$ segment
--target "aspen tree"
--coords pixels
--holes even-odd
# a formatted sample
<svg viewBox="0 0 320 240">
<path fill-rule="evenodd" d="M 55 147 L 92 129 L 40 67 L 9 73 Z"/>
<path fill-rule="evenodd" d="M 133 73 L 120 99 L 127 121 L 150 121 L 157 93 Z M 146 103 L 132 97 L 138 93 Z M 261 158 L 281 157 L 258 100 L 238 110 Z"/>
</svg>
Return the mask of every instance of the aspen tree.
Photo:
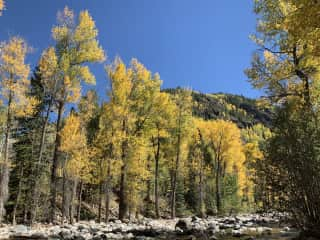
<svg viewBox="0 0 320 240">
<path fill-rule="evenodd" d="M 80 12 L 78 22 L 75 21 L 73 11 L 66 7 L 63 11 L 58 13 L 58 25 L 52 28 L 52 33 L 53 37 L 56 42 L 55 51 L 57 56 L 59 72 L 57 87 L 57 91 L 54 96 L 54 100 L 57 108 L 56 139 L 51 174 L 51 211 L 49 217 L 52 222 L 54 219 L 55 215 L 57 188 L 57 173 L 59 150 L 61 143 L 60 135 L 62 115 L 63 115 L 66 104 L 78 101 L 81 90 L 81 81 L 90 84 L 95 84 L 95 78 L 86 64 L 87 63 L 101 62 L 105 59 L 105 55 L 96 38 L 97 38 L 98 33 L 93 20 L 87 11 Z"/>
<path fill-rule="evenodd" d="M 154 178 L 154 183 L 155 205 L 155 214 L 158 219 L 160 215 L 159 204 L 159 165 L 161 156 L 161 152 L 165 150 L 160 146 L 165 139 L 170 137 L 169 131 L 173 124 L 173 118 L 172 116 L 175 109 L 175 104 L 167 93 L 159 93 L 156 102 L 158 103 L 156 106 L 157 110 L 155 110 L 155 114 L 152 118 L 152 124 L 150 132 L 152 145 L 152 148 L 155 161 Z"/>
<path fill-rule="evenodd" d="M 245 157 L 243 152 L 240 131 L 236 125 L 228 121 L 220 120 L 216 120 L 210 122 L 209 138 L 210 144 L 213 151 L 214 167 L 215 182 L 216 192 L 216 205 L 218 213 L 220 213 L 222 209 L 221 182 L 225 173 L 233 173 L 237 174 L 238 180 L 238 194 L 242 196 L 243 183 L 245 179 L 243 174 Z"/>
<path fill-rule="evenodd" d="M 129 196 L 129 187 L 133 190 L 133 185 L 128 186 L 128 177 L 135 178 L 139 176 L 145 179 L 146 175 L 143 170 L 136 169 L 138 165 L 145 165 L 144 152 L 144 147 L 145 143 L 144 136 L 145 130 L 151 117 L 155 113 L 156 96 L 160 91 L 160 86 L 161 82 L 157 74 L 153 75 L 140 63 L 135 59 L 132 60 L 128 69 L 123 62 L 118 58 L 113 64 L 107 68 L 111 86 L 108 94 L 110 99 L 110 106 L 113 117 L 117 124 L 115 129 L 116 135 L 120 136 L 120 155 L 121 163 L 120 176 L 119 211 L 119 218 L 124 219 L 129 211 L 128 206 L 129 198 L 133 199 L 135 191 Z M 131 184 L 137 184 L 133 181 L 130 181 Z"/>
</svg>

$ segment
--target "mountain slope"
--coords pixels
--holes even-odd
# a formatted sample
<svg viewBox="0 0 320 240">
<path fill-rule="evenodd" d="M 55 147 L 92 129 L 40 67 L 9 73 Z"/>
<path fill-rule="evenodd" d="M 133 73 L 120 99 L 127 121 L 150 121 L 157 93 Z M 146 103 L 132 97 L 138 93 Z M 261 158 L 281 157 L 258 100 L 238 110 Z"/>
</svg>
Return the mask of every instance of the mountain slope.
<svg viewBox="0 0 320 240">
<path fill-rule="evenodd" d="M 208 120 L 211 119 L 222 119 L 229 120 L 237 124 L 241 128 L 248 127 L 260 123 L 264 125 L 269 127 L 271 124 L 271 117 L 272 113 L 270 109 L 262 108 L 258 107 L 257 100 L 238 95 L 230 94 L 219 93 L 215 94 L 206 94 L 198 92 L 193 91 L 192 95 L 194 103 L 193 110 L 194 115 Z M 170 89 L 164 89 L 163 91 L 173 94 L 178 90 L 172 88 Z"/>
</svg>

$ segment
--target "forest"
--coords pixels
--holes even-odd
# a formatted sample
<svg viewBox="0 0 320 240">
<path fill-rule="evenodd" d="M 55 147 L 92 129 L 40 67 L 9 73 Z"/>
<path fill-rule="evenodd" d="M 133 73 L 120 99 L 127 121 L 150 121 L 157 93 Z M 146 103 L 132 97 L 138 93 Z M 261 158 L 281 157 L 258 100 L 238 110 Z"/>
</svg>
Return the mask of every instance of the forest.
<svg viewBox="0 0 320 240">
<path fill-rule="evenodd" d="M 195 215 L 201 218 L 239 213 L 265 212 L 272 210 L 290 213 L 298 227 L 320 237 L 320 163 L 319 98 L 320 2 L 307 0 L 255 0 L 254 10 L 258 17 L 256 32 L 251 38 L 257 46 L 251 66 L 244 70 L 252 86 L 265 94 L 259 100 L 236 95 L 219 93 L 201 93 L 185 87 L 163 89 L 161 75 L 152 72 L 135 57 L 127 64 L 119 56 L 111 60 L 99 43 L 95 21 L 87 10 L 76 12 L 67 7 L 57 13 L 57 18 L 51 30 L 53 44 L 43 51 L 35 69 L 30 69 L 30 64 L 26 60 L 31 48 L 21 36 L 13 36 L 0 44 L 0 123 L 1 127 L 0 194 L 0 223 L 21 223 L 31 225 L 37 222 L 60 223 L 72 223 L 82 220 L 93 220 L 106 223 L 114 219 L 138 219 L 142 216 L 152 218 L 175 218 Z M 101 98 L 94 87 L 96 80 L 91 70 L 92 65 L 97 65 L 105 70 L 105 96 Z M 1 14 L 10 14 L 10 9 L 5 9 L 5 2 L 0 0 Z"/>
</svg>

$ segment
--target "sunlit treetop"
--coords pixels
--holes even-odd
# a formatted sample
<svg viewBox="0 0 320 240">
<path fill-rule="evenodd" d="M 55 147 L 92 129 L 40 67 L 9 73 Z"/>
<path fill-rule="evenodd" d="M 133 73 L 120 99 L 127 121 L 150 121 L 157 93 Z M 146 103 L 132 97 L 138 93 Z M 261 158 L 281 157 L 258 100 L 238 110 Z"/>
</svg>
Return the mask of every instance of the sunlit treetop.
<svg viewBox="0 0 320 240">
<path fill-rule="evenodd" d="M 76 22 L 74 12 L 67 7 L 65 7 L 63 11 L 58 12 L 57 19 L 58 24 L 52 28 L 52 35 L 56 43 L 55 49 L 54 53 L 50 51 L 47 55 L 49 55 L 48 63 L 55 60 L 54 55 L 56 55 L 58 72 L 57 72 L 59 81 L 57 87 L 58 91 L 56 97 L 68 102 L 75 102 L 79 99 L 81 91 L 81 83 L 82 81 L 88 84 L 95 84 L 96 80 L 86 63 L 103 62 L 106 58 L 104 52 L 97 39 L 98 32 L 92 18 L 87 11 L 80 12 L 78 20 Z M 49 67 L 43 67 L 46 69 L 50 71 Z"/>
<path fill-rule="evenodd" d="M 41 78 L 42 84 L 44 87 L 45 92 L 48 93 L 54 94 L 56 90 L 57 86 L 58 70 L 59 72 L 58 65 L 58 60 L 55 51 L 56 50 L 52 47 L 47 48 L 49 49 L 44 50 L 41 57 L 38 66 L 39 64 L 39 69 L 41 73 Z"/>
<path fill-rule="evenodd" d="M 30 82 L 28 78 L 29 77 L 30 67 L 25 62 L 26 55 L 28 51 L 28 47 L 25 41 L 21 38 L 17 37 L 13 37 L 7 42 L 2 44 L 0 53 L 0 57 L 1 95 L 3 101 L 10 103 L 10 107 L 14 114 L 20 116 L 24 116 L 32 114 L 37 101 L 35 98 L 28 96 L 28 94 L 30 87 Z"/>
<path fill-rule="evenodd" d="M 4 11 L 5 6 L 5 2 L 2 0 L 0 0 L 0 17 L 2 14 L 3 9 Z"/>
<path fill-rule="evenodd" d="M 283 99 L 298 97 L 309 103 L 318 101 L 319 91 L 318 92 L 320 66 L 319 55 L 319 47 L 318 40 L 320 36 L 319 26 L 318 28 L 320 5 L 318 1 L 299 0 L 255 0 L 255 11 L 258 15 L 257 33 L 251 38 L 257 43 L 260 48 L 253 57 L 251 69 L 247 70 L 247 74 L 254 87 L 265 90 L 269 97 L 277 101 Z"/>
</svg>

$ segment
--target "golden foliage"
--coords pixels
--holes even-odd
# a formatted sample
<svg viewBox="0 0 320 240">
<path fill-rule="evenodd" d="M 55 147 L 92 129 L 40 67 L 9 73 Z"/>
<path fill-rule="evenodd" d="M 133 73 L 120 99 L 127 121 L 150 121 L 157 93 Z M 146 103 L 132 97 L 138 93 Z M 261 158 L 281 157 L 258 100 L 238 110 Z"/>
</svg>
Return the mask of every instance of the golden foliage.
<svg viewBox="0 0 320 240">
<path fill-rule="evenodd" d="M 91 169 L 90 166 L 88 149 L 87 148 L 87 142 L 86 137 L 83 126 L 82 126 L 80 117 L 72 113 L 65 119 L 65 124 L 60 133 L 61 138 L 61 142 L 60 151 L 64 152 L 67 155 L 66 170 L 69 175 L 79 179 L 89 179 L 89 174 Z"/>
<path fill-rule="evenodd" d="M 7 103 L 10 110 L 14 116 L 29 116 L 33 114 L 35 107 L 38 103 L 37 99 L 28 95 L 30 88 L 30 82 L 28 79 L 30 69 L 29 65 L 25 64 L 25 59 L 28 49 L 27 45 L 24 40 L 18 37 L 12 37 L 9 42 L 3 44 L 1 48 L 0 55 L 1 94 L 3 101 Z"/>
<path fill-rule="evenodd" d="M 0 0 L 0 17 L 2 15 L 2 11 L 3 11 L 5 7 L 5 3 L 4 0 Z"/>
<path fill-rule="evenodd" d="M 88 84 L 95 84 L 95 77 L 90 70 L 86 63 L 101 62 L 105 60 L 105 55 L 103 50 L 96 39 L 98 32 L 94 22 L 88 11 L 84 11 L 80 12 L 78 21 L 75 21 L 75 17 L 74 12 L 65 6 L 64 10 L 58 13 L 57 20 L 58 24 L 52 28 L 52 35 L 56 43 L 55 49 L 51 48 L 44 53 L 40 65 L 41 72 L 46 76 L 51 76 L 51 88 L 55 95 L 55 98 L 60 101 L 73 102 L 77 102 L 81 95 L 81 82 L 84 82 Z M 54 85 L 57 88 L 52 88 Z"/>
<path fill-rule="evenodd" d="M 236 174 L 238 182 L 238 192 L 239 196 L 242 196 L 246 178 L 245 156 L 243 150 L 242 142 L 241 140 L 240 129 L 233 123 L 229 121 L 220 120 L 210 121 L 207 127 L 208 128 L 207 137 L 209 139 L 213 152 L 214 157 L 215 165 L 219 164 L 222 168 L 222 171 L 231 174 Z M 220 172 L 215 174 L 221 174 Z"/>
<path fill-rule="evenodd" d="M 319 16 L 320 6 L 316 1 L 300 0 L 259 0 L 255 2 L 255 11 L 260 17 L 257 26 L 257 34 L 251 38 L 264 50 L 262 55 L 258 52 L 253 56 L 251 68 L 247 70 L 247 74 L 253 86 L 259 89 L 264 89 L 272 101 L 279 101 L 285 99 L 291 99 L 297 97 L 309 102 L 310 100 L 317 105 L 317 110 L 319 103 L 319 76 L 320 68 L 318 40 L 320 36 L 319 25 Z M 307 85 L 306 81 L 310 82 Z"/>
</svg>

